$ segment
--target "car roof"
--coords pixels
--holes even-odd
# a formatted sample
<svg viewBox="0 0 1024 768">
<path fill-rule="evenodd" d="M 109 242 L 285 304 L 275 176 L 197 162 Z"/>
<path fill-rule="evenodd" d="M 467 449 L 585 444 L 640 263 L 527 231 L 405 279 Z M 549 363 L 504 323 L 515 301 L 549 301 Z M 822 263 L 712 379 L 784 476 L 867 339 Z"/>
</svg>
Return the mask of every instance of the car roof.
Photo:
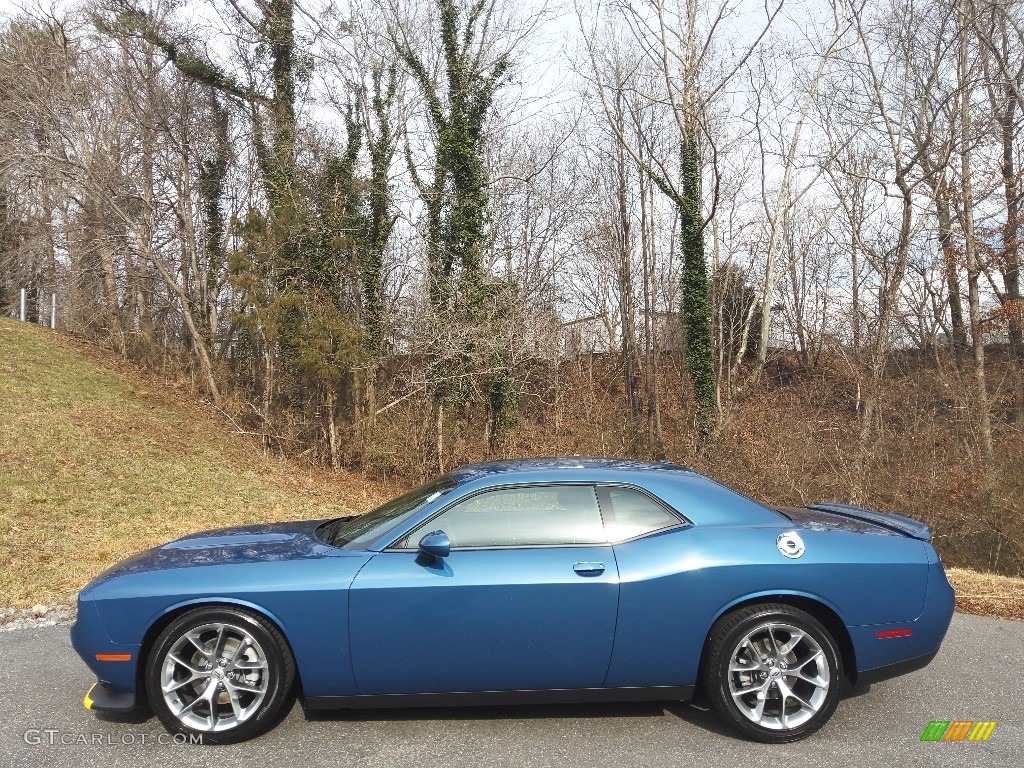
<svg viewBox="0 0 1024 768">
<path fill-rule="evenodd" d="M 505 485 L 563 482 L 571 483 L 592 482 L 634 485 L 648 490 L 695 523 L 726 525 L 779 524 L 783 518 L 757 502 L 720 484 L 703 474 L 674 463 L 615 458 L 580 457 L 572 456 L 503 460 L 467 465 L 452 470 L 448 476 L 458 485 L 470 491 Z"/>
<path fill-rule="evenodd" d="M 633 459 L 598 457 L 545 457 L 521 459 L 502 460 L 466 465 L 453 470 L 450 475 L 458 481 L 465 481 L 489 476 L 532 473 L 563 470 L 567 472 L 582 470 L 603 470 L 613 472 L 619 471 L 699 474 L 688 468 L 666 461 L 649 461 Z"/>
</svg>

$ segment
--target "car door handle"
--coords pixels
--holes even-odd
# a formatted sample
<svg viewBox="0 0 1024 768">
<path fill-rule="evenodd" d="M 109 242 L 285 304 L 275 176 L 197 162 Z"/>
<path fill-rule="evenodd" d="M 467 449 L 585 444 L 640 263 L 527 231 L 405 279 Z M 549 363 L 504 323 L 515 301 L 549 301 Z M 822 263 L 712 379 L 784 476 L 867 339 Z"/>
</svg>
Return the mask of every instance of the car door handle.
<svg viewBox="0 0 1024 768">
<path fill-rule="evenodd" d="M 574 564 L 573 569 L 576 573 L 584 576 L 591 575 L 597 575 L 603 572 L 606 569 L 604 563 L 598 562 L 578 562 Z"/>
</svg>

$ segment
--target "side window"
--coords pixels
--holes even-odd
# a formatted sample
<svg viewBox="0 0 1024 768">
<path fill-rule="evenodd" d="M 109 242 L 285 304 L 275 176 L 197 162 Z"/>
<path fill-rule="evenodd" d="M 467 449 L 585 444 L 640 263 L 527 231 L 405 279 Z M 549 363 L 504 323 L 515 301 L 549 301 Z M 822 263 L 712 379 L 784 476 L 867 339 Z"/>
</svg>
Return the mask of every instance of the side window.
<svg viewBox="0 0 1024 768">
<path fill-rule="evenodd" d="M 610 541 L 621 541 L 682 524 L 680 518 L 645 494 L 630 488 L 608 488 L 611 505 L 611 514 L 606 516 L 606 526 Z"/>
<path fill-rule="evenodd" d="M 551 485 L 495 490 L 477 495 L 448 509 L 438 517 L 421 526 L 396 545 L 403 548 L 415 547 L 420 538 L 429 531 L 442 530 L 449 536 L 453 548 L 508 546 L 598 544 L 607 543 L 594 487 L 581 485 Z"/>
</svg>

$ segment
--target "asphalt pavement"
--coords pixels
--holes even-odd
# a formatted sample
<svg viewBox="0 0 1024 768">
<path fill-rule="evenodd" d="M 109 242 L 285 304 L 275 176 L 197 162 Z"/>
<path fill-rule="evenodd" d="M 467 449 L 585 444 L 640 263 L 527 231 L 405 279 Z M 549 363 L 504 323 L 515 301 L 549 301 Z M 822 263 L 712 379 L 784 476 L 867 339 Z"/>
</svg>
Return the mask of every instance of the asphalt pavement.
<svg viewBox="0 0 1024 768">
<path fill-rule="evenodd" d="M 298 704 L 275 730 L 256 740 L 226 747 L 173 745 L 155 718 L 109 719 L 84 710 L 81 698 L 94 679 L 72 650 L 66 626 L 0 631 L 0 766 L 45 766 L 49 768 L 165 766 L 178 762 L 192 766 L 357 766 L 361 768 L 410 766 L 552 768 L 751 766 L 1015 766 L 1024 764 L 1024 730 L 1021 713 L 1024 697 L 1024 623 L 957 614 L 938 657 L 924 670 L 873 686 L 869 691 L 843 700 L 831 721 L 817 734 L 799 743 L 771 747 L 741 740 L 722 725 L 713 713 L 685 704 L 637 704 L 353 712 L 305 714 Z M 998 723 L 987 742 L 920 742 L 925 727 L 933 720 L 994 720 Z"/>
</svg>

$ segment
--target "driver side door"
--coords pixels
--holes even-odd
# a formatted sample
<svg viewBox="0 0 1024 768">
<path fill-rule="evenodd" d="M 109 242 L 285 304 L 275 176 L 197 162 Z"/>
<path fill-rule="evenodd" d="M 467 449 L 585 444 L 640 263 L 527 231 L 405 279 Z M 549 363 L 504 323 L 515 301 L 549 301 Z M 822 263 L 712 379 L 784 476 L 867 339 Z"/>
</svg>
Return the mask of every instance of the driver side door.
<svg viewBox="0 0 1024 768">
<path fill-rule="evenodd" d="M 604 530 L 594 486 L 582 484 L 546 484 L 486 490 L 459 501 L 374 558 L 359 572 L 350 589 L 350 636 L 354 674 L 360 694 L 399 694 L 591 688 L 602 687 L 608 669 L 615 629 L 619 585 L 615 560 Z M 423 534 L 442 529 L 452 542 L 450 556 L 443 558 L 423 557 L 415 549 Z"/>
</svg>

